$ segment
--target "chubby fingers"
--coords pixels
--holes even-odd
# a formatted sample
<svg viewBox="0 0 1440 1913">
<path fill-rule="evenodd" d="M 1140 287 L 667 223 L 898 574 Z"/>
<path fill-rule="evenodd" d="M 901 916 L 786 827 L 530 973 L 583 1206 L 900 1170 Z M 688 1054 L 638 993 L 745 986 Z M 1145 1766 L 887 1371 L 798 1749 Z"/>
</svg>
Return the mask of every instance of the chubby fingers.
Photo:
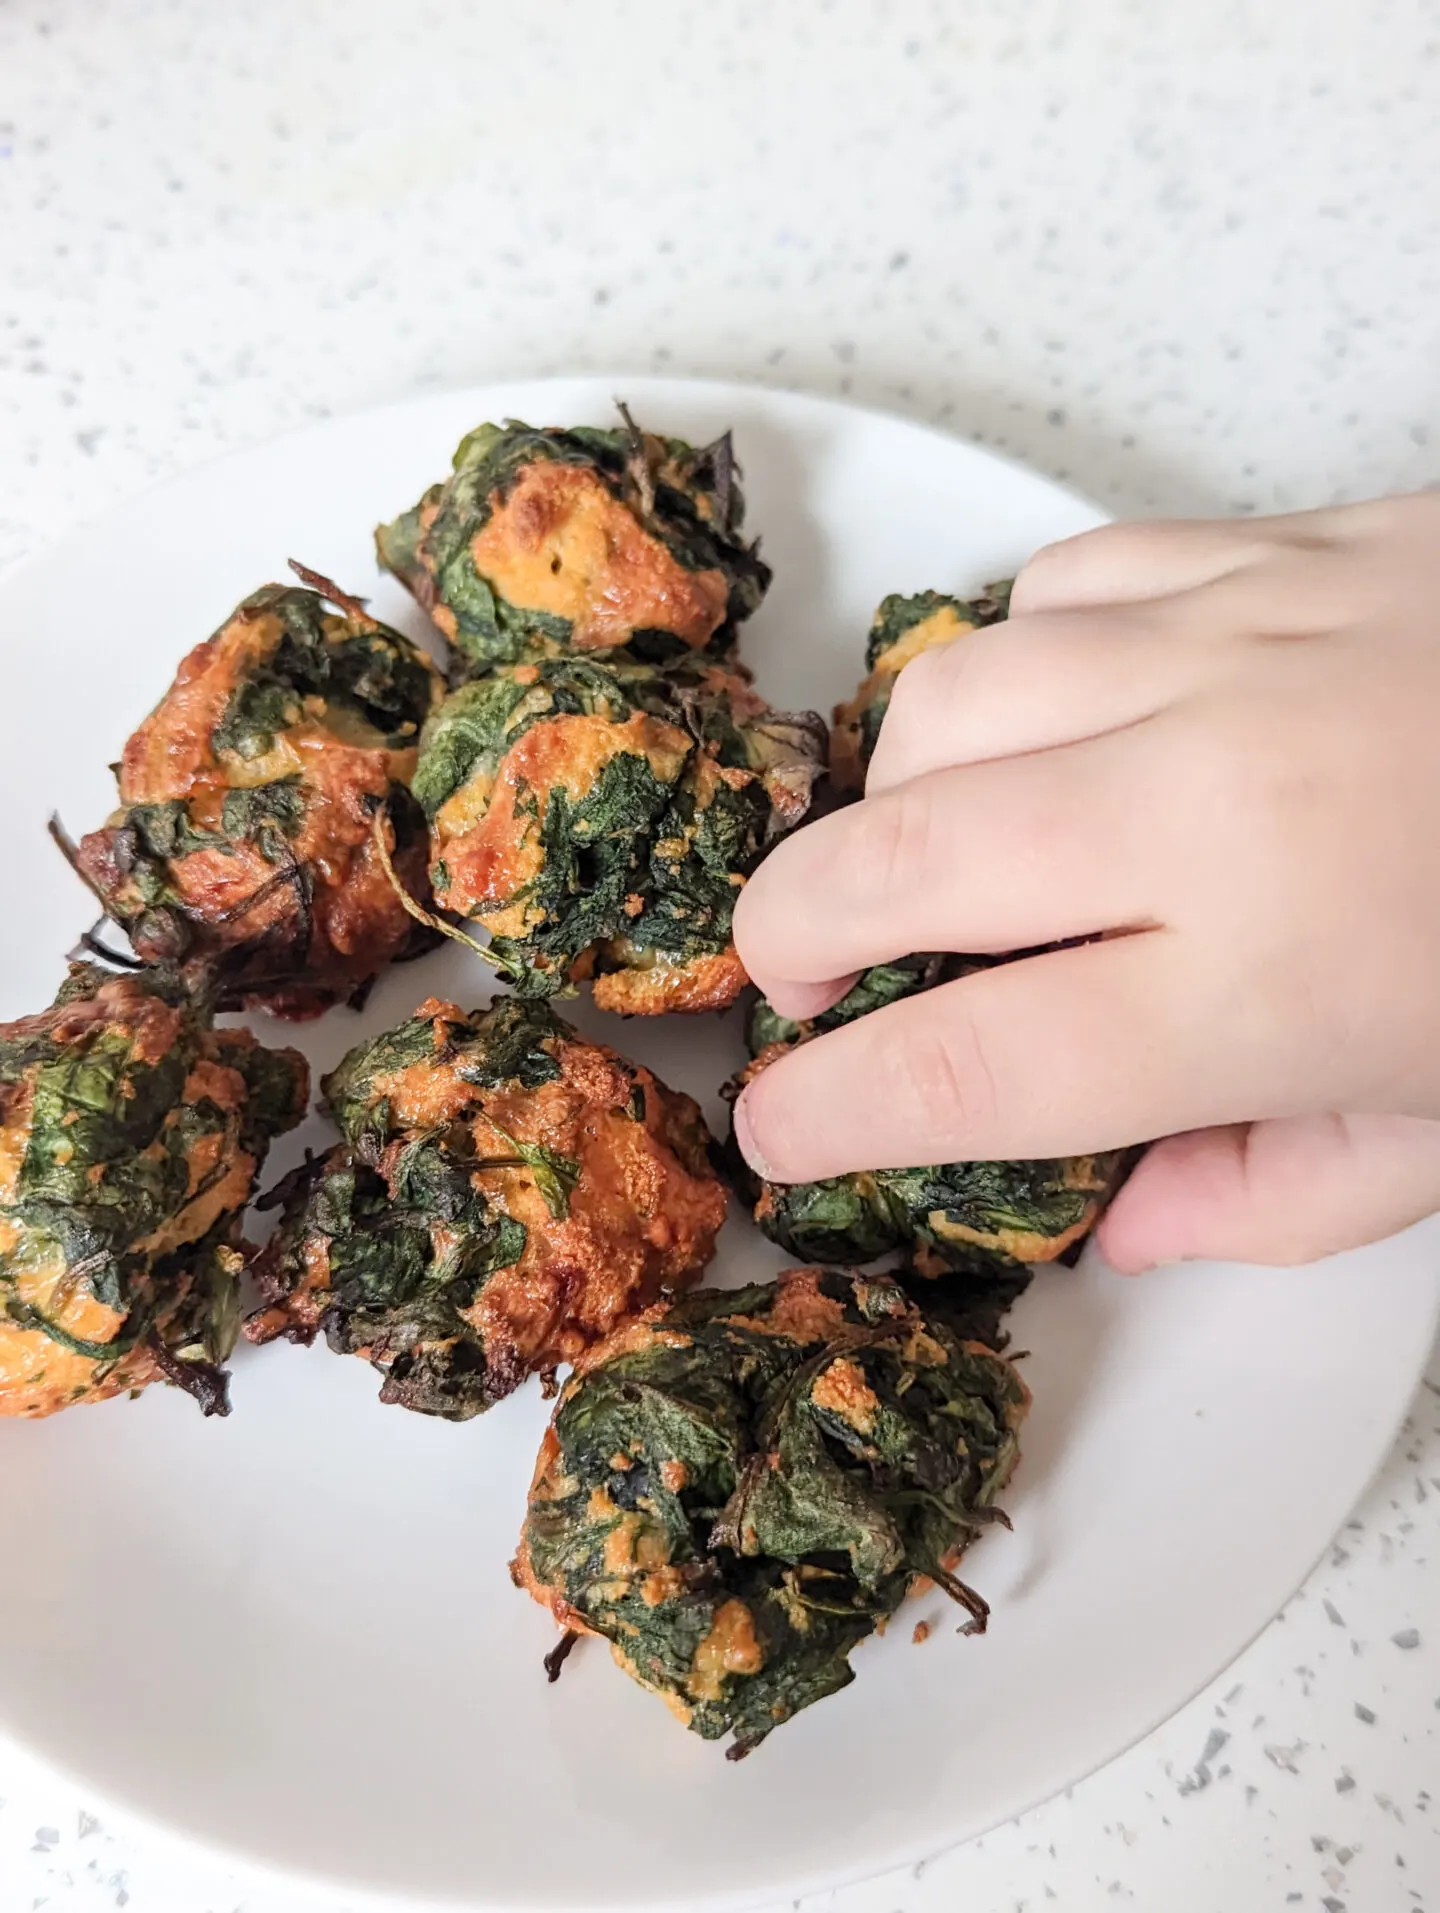
<svg viewBox="0 0 1440 1913">
<path fill-rule="evenodd" d="M 1367 522 L 1359 507 L 1240 526 L 1182 522 L 1106 527 L 1041 552 L 1016 582 L 1010 620 L 966 633 L 911 660 L 897 677 L 866 780 L 871 795 L 940 767 L 1044 750 L 1134 726 L 1252 669 L 1257 642 L 1323 637 L 1361 618 L 1395 586 L 1385 573 L 1387 546 L 1355 548 L 1354 521 Z"/>
<path fill-rule="evenodd" d="M 1044 610 L 972 632 L 914 658 L 898 676 L 869 768 L 865 791 L 871 795 L 940 767 L 1042 751 L 1130 726 L 1156 714 L 1212 678 L 1224 630 L 1218 618 L 1192 597 L 1157 602 Z"/>
<path fill-rule="evenodd" d="M 829 985 L 872 963 L 927 949 L 1000 953 L 1157 920 L 1163 860 L 1148 806 L 1134 802 L 1133 791 L 1144 786 L 1147 747 L 1131 732 L 1050 752 L 933 772 L 818 820 L 776 847 L 737 899 L 734 923 L 736 946 L 750 976 L 773 1001 L 795 986 Z"/>
<path fill-rule="evenodd" d="M 1147 1153 L 1099 1226 L 1099 1242 L 1107 1258 L 1121 1273 L 1136 1274 L 1165 1261 L 1202 1258 L 1291 1265 L 1377 1240 L 1440 1209 L 1440 1123 L 1415 1117 L 1320 1114 L 1233 1125 L 1169 1137 Z"/>
<path fill-rule="evenodd" d="M 1034 957 L 971 975 L 873 1013 L 792 1051 L 753 1078 L 736 1105 L 736 1137 L 752 1166 L 774 1181 L 802 1181 L 858 1170 L 953 1160 L 1047 1158 L 1116 1147 L 1239 1115 L 1239 1110 L 1216 1103 L 1206 1063 L 1214 1042 L 1198 1018 L 1189 974 L 1168 932 L 1154 931 Z M 1225 1085 L 1225 1097 L 1248 1098 L 1254 1085 Z"/>
<path fill-rule="evenodd" d="M 1432 497 L 1420 495 L 1248 520 L 1166 520 L 1111 524 L 1044 547 L 1022 568 L 1012 589 L 1011 614 L 1013 618 L 1061 608 L 1136 605 L 1198 593 L 1232 582 L 1237 589 L 1221 594 L 1220 604 L 1248 601 L 1264 621 L 1291 616 L 1303 605 L 1302 623 L 1324 617 L 1337 587 L 1343 590 L 1347 568 L 1334 562 L 1343 556 L 1352 568 L 1358 553 L 1402 529 L 1432 539 L 1440 510 Z"/>
<path fill-rule="evenodd" d="M 1134 603 L 1199 588 L 1239 570 L 1265 548 L 1264 521 L 1194 520 L 1141 521 L 1103 526 L 1041 548 L 1016 577 L 1011 600 L 1012 617 L 1057 607 Z"/>
</svg>

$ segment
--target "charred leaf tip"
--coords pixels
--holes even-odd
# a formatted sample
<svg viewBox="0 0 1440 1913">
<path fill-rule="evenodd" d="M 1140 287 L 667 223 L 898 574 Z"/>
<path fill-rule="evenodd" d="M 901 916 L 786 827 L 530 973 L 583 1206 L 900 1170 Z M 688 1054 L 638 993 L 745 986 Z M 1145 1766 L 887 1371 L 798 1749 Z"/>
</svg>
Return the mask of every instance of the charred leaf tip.
<svg viewBox="0 0 1440 1913">
<path fill-rule="evenodd" d="M 97 926 L 82 933 L 74 950 L 69 953 L 68 961 L 82 962 L 88 957 L 93 958 L 118 971 L 135 972 L 143 970 L 146 966 L 139 957 L 113 949 L 99 938 Z"/>
<path fill-rule="evenodd" d="M 365 600 L 344 591 L 329 577 L 305 565 L 292 557 L 287 562 L 289 568 L 303 584 L 327 601 L 350 614 L 373 624 Z"/>
<path fill-rule="evenodd" d="M 557 1644 L 544 1655 L 542 1663 L 545 1670 L 548 1684 L 554 1685 L 560 1678 L 564 1665 L 578 1642 L 579 1636 L 574 1630 L 567 1629 Z"/>
</svg>

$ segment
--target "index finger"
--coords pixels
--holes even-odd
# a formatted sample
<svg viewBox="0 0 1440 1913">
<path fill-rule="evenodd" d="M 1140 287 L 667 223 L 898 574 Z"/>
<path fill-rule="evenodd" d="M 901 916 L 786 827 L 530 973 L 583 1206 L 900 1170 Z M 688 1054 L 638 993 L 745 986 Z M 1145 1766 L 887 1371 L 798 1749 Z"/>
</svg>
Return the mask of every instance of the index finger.
<svg viewBox="0 0 1440 1913">
<path fill-rule="evenodd" d="M 863 967 L 921 950 L 1004 953 L 1158 920 L 1167 890 L 1163 831 L 1156 829 L 1153 808 L 1135 797 L 1153 786 L 1150 741 L 1133 729 L 1047 752 L 930 772 L 808 825 L 773 849 L 736 900 L 733 935 L 745 969 L 763 991 L 833 982 Z"/>
<path fill-rule="evenodd" d="M 1287 548 L 1311 551 L 1356 538 L 1367 526 L 1387 527 L 1413 509 L 1412 500 L 1401 498 L 1338 506 L 1254 519 L 1185 519 L 1138 521 L 1102 526 L 1041 548 L 1019 572 L 1011 592 L 1012 617 L 1050 609 L 1139 603 L 1198 590 L 1256 566 Z"/>
<path fill-rule="evenodd" d="M 797 1048 L 754 1076 L 735 1106 L 736 1137 L 751 1166 L 772 1181 L 808 1181 L 857 1171 L 950 1161 L 1055 1158 L 1123 1147 L 1182 1129 L 1236 1120 L 1264 1089 L 1239 1072 L 1217 1089 L 1214 1031 L 1197 1013 L 1193 983 L 1168 931 L 1150 931 L 990 968 L 874 1012 Z"/>
</svg>

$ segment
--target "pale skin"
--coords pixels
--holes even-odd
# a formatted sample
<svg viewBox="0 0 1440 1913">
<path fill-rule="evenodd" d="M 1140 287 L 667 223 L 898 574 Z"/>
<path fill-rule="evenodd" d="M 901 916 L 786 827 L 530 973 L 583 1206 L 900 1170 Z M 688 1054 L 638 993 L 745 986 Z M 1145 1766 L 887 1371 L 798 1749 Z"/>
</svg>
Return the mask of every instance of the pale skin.
<svg viewBox="0 0 1440 1913">
<path fill-rule="evenodd" d="M 739 897 L 734 934 L 746 968 L 783 1014 L 809 1016 L 838 998 L 859 968 L 916 951 L 1006 952 L 1083 936 L 1102 939 L 985 971 L 884 1009 L 806 1045 L 758 1075 L 737 1104 L 737 1136 L 751 1164 L 780 1182 L 926 1161 L 1061 1156 L 1157 1139 L 1101 1224 L 1101 1249 L 1126 1274 L 1182 1257 L 1295 1263 L 1380 1238 L 1440 1208 L 1440 495 L 1426 494 L 1265 520 L 1161 522 L 1112 526 L 1042 549 L 1016 581 L 1011 620 L 919 657 L 900 674 L 861 801 L 782 842 Z"/>
</svg>

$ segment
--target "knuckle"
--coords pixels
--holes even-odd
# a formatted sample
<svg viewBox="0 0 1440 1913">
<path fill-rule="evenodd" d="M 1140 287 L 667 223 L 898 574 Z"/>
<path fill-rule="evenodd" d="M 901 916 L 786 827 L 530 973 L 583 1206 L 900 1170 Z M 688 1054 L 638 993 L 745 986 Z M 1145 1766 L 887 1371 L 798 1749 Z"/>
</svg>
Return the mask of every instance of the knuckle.
<svg viewBox="0 0 1440 1913">
<path fill-rule="evenodd" d="M 918 887 L 932 885 L 936 879 L 937 817 L 932 790 L 925 783 L 900 784 L 880 798 L 866 800 L 858 812 L 854 869 L 858 879 L 868 887 L 877 882 L 887 895 L 913 896 Z"/>
<path fill-rule="evenodd" d="M 1062 594 L 1066 578 L 1073 567 L 1086 561 L 1091 541 L 1112 528 L 1102 527 L 1097 531 L 1087 532 L 1041 546 L 1023 565 L 1017 575 L 1012 590 L 1011 609 L 1012 617 L 1039 603 L 1047 603 Z"/>
<path fill-rule="evenodd" d="M 1012 615 L 1059 606 L 1126 593 L 1119 588 L 1137 568 L 1148 573 L 1168 552 L 1172 527 L 1160 520 L 1103 525 L 1042 547 L 1019 573 L 1012 595 Z"/>
<path fill-rule="evenodd" d="M 870 768 L 877 781 L 898 782 L 904 778 L 906 759 L 915 756 L 928 761 L 927 741 L 944 735 L 957 669 L 963 668 L 963 642 L 924 652 L 907 663 L 894 682 Z"/>
<path fill-rule="evenodd" d="M 957 1003 L 942 1017 L 930 1017 L 928 1024 L 895 1050 L 896 1092 L 913 1111 L 919 1128 L 934 1139 L 936 1159 L 962 1159 L 973 1150 L 970 1139 L 990 1125 L 998 1113 L 995 1075 L 987 1057 L 982 1032 L 974 1017 Z"/>
<path fill-rule="evenodd" d="M 792 926 L 801 919 L 793 907 L 796 891 L 803 887 L 803 873 L 788 868 L 796 861 L 795 838 L 778 844 L 737 893 L 732 920 L 732 935 L 742 963 L 751 974 L 785 975 L 792 937 Z"/>
<path fill-rule="evenodd" d="M 966 647 L 963 642 L 951 642 L 924 650 L 907 663 L 895 679 L 886 720 L 898 709 L 908 719 L 917 718 L 922 722 L 936 722 L 935 700 L 937 695 L 947 692 L 958 668 L 962 668 Z"/>
</svg>

